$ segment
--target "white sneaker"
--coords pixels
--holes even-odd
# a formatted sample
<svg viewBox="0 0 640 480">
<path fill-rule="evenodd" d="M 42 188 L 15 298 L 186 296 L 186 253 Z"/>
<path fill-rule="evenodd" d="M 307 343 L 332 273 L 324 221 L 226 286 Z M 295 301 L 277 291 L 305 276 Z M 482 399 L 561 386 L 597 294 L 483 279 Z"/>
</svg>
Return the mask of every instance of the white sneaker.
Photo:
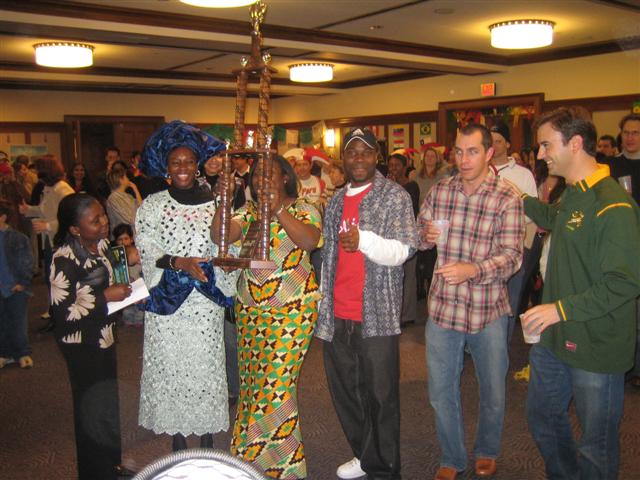
<svg viewBox="0 0 640 480">
<path fill-rule="evenodd" d="M 6 366 L 10 364 L 15 363 L 15 361 L 13 358 L 5 357 L 0 357 L 0 368 L 4 368 Z"/>
<path fill-rule="evenodd" d="M 354 457 L 354 458 L 343 464 L 339 466 L 336 473 L 339 478 L 344 479 L 354 479 L 366 476 L 366 474 L 361 468 L 359 459 Z"/>
</svg>

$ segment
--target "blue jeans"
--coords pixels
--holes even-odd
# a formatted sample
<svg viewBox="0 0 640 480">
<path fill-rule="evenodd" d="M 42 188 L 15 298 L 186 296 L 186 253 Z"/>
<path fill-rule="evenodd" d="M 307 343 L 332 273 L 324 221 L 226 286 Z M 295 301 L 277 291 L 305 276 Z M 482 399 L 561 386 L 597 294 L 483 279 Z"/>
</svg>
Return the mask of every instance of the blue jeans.
<svg viewBox="0 0 640 480">
<path fill-rule="evenodd" d="M 467 456 L 464 444 L 464 430 L 460 396 L 460 379 L 463 367 L 465 343 L 468 345 L 474 364 L 480 391 L 480 399 L 477 434 L 474 450 L 476 458 L 496 458 L 499 452 L 503 427 L 505 404 L 505 381 L 508 368 L 507 337 L 508 317 L 505 315 L 492 322 L 480 332 L 472 334 L 441 328 L 430 319 L 427 324 L 426 335 L 429 399 L 435 413 L 437 434 L 442 451 L 441 466 L 451 467 L 459 471 L 465 470 L 467 463 Z"/>
<path fill-rule="evenodd" d="M 545 462 L 546 474 L 549 479 L 593 480 L 600 479 L 617 479 L 619 460 L 619 435 L 618 428 L 623 414 L 624 374 L 609 374 L 595 373 L 571 367 L 557 358 L 550 350 L 535 344 L 530 351 L 530 363 L 531 367 L 527 405 L 527 413 L 529 428 Z M 579 442 L 574 441 L 568 413 L 568 405 L 573 398 L 582 434 Z"/>
<path fill-rule="evenodd" d="M 2 357 L 18 359 L 31 354 L 31 348 L 28 341 L 27 328 L 27 308 L 28 300 L 30 295 L 25 292 L 17 292 L 6 298 L 0 296 L 0 356 Z"/>
</svg>

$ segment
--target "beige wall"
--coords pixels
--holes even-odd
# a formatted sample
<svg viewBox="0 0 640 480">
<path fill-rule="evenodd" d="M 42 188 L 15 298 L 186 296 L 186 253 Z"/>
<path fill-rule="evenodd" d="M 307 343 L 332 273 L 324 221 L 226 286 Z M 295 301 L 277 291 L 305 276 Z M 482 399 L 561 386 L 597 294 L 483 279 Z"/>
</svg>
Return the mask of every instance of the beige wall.
<svg viewBox="0 0 640 480">
<path fill-rule="evenodd" d="M 438 110 L 438 102 L 454 101 L 479 98 L 481 83 L 493 82 L 497 83 L 497 94 L 501 96 L 543 92 L 546 100 L 631 94 L 640 93 L 640 50 L 511 67 L 503 72 L 472 77 L 466 77 L 450 75 L 346 90 L 339 94 L 320 97 L 292 97 L 274 100 L 273 114 L 277 122 L 281 123 L 334 118 Z"/>
<path fill-rule="evenodd" d="M 618 125 L 621 118 L 631 112 L 627 111 L 612 111 L 594 112 L 593 117 L 593 121 L 596 126 L 598 135 L 599 136 L 606 134 L 616 137 L 619 132 L 619 128 Z"/>
<path fill-rule="evenodd" d="M 473 77 L 451 75 L 368 87 L 353 88 L 337 94 L 318 97 L 300 96 L 272 100 L 271 122 L 276 124 L 343 117 L 437 110 L 438 102 L 479 98 L 480 83 L 496 82 L 499 96 L 544 92 L 547 100 L 640 93 L 640 50 L 506 68 L 504 72 Z M 141 115 L 164 116 L 167 120 L 180 119 L 196 123 L 233 123 L 235 98 L 131 94 L 0 90 L 0 121 L 37 122 L 61 122 L 64 115 Z M 611 131 L 619 112 L 614 112 L 610 115 L 597 114 L 595 119 L 600 131 Z M 257 101 L 248 101 L 247 122 L 256 122 Z"/>
<path fill-rule="evenodd" d="M 235 97 L 213 97 L 170 95 L 124 94 L 116 93 L 74 92 L 0 90 L 0 122 L 62 122 L 65 115 L 154 116 L 164 116 L 167 121 L 179 119 L 195 123 L 234 123 Z M 246 122 L 255 123 L 257 116 L 257 101 L 248 100 Z"/>
</svg>

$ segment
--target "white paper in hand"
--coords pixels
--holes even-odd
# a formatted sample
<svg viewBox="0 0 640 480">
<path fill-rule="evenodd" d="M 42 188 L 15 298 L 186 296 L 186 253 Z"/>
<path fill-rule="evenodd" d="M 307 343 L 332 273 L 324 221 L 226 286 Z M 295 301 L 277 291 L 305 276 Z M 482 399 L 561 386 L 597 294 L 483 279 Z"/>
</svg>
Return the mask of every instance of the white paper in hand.
<svg viewBox="0 0 640 480">
<path fill-rule="evenodd" d="M 131 283 L 132 291 L 131 295 L 125 299 L 121 301 L 117 302 L 107 302 L 108 312 L 108 316 L 128 306 L 138 302 L 150 296 L 149 292 L 144 282 L 143 278 L 140 278 Z"/>
</svg>

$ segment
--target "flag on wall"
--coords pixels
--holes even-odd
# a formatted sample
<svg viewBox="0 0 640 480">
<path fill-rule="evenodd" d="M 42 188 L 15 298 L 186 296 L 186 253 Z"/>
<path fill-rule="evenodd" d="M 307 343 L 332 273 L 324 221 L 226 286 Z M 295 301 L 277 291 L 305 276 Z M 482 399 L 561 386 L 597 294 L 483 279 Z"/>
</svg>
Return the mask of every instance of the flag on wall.
<svg viewBox="0 0 640 480">
<path fill-rule="evenodd" d="M 391 129 L 392 143 L 393 149 L 405 148 L 405 130 L 404 126 L 393 126 Z"/>
<path fill-rule="evenodd" d="M 299 132 L 300 145 L 311 145 L 313 142 L 313 138 L 312 129 L 310 128 L 308 129 L 301 129 Z"/>
<path fill-rule="evenodd" d="M 286 138 L 286 129 L 283 127 L 277 126 L 273 126 L 273 139 L 279 143 L 285 142 Z"/>
</svg>

